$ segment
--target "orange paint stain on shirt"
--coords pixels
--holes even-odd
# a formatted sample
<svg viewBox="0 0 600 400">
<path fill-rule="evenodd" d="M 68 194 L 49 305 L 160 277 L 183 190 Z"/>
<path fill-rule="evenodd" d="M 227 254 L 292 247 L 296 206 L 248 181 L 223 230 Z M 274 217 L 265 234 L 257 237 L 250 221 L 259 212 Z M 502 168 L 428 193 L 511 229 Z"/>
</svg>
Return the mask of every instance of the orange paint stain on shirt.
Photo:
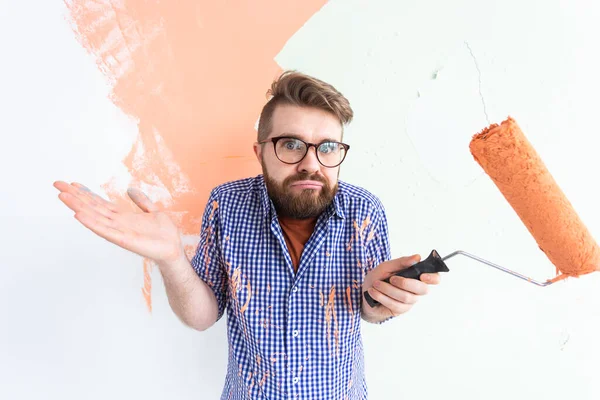
<svg viewBox="0 0 600 400">
<path fill-rule="evenodd" d="M 339 351 L 339 328 L 335 306 L 335 298 L 336 292 L 335 285 L 332 285 L 328 298 L 327 304 L 325 308 L 325 315 L 326 331 L 328 346 L 330 353 L 332 350 L 331 339 L 331 335 L 333 332 L 334 340 L 334 347 L 335 355 L 337 355 Z"/>
<path fill-rule="evenodd" d="M 263 374 L 263 376 L 260 382 L 259 381 L 259 386 L 261 387 L 265 384 L 267 379 L 270 375 L 270 373 L 271 372 L 267 371 Z"/>
<path fill-rule="evenodd" d="M 366 243 L 370 242 L 374 237 L 375 235 L 375 230 L 374 229 L 370 231 L 367 237 L 366 242 Z"/>
<path fill-rule="evenodd" d="M 242 306 L 240 312 L 243 314 L 246 310 L 247 309 L 251 299 L 252 295 L 252 291 L 250 282 L 248 281 L 246 286 L 247 290 L 247 296 L 245 304 Z"/>
<path fill-rule="evenodd" d="M 353 314 L 353 310 L 351 294 L 351 288 L 350 286 L 346 288 L 346 295 L 347 307 L 350 314 Z"/>
<path fill-rule="evenodd" d="M 352 236 L 351 237 L 349 241 L 346 245 L 346 249 L 347 251 L 351 251 L 352 249 L 352 245 L 354 237 L 354 235 Z"/>
<path fill-rule="evenodd" d="M 253 373 L 251 371 L 249 374 L 249 379 L 251 382 L 249 386 L 249 390 L 253 388 L 255 383 L 253 378 L 251 377 L 253 377 Z"/>
<path fill-rule="evenodd" d="M 357 244 L 359 242 L 360 238 L 360 229 L 356 220 L 353 221 L 353 226 L 355 230 L 356 240 Z"/>
<path fill-rule="evenodd" d="M 272 363 L 278 362 L 277 361 L 277 357 L 280 356 L 285 360 L 287 359 L 287 355 L 284 353 L 273 353 L 270 359 Z"/>
<path fill-rule="evenodd" d="M 364 236 L 364 232 L 371 222 L 370 218 L 371 217 L 367 216 L 361 225 L 360 231 L 361 237 Z"/>
</svg>

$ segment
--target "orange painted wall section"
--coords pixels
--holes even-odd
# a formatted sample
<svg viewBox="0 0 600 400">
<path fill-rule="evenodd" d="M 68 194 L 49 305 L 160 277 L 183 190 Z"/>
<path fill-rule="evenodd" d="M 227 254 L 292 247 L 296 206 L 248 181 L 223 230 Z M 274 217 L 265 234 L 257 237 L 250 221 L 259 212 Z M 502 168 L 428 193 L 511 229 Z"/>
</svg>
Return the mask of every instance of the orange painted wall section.
<svg viewBox="0 0 600 400">
<path fill-rule="evenodd" d="M 111 99 L 124 113 L 138 121 L 139 137 L 124 162 L 133 179 L 131 186 L 139 187 L 141 183 L 164 187 L 172 197 L 172 202 L 164 204 L 165 208 L 178 218 L 184 234 L 198 235 L 200 227 L 200 220 L 210 188 L 223 182 L 260 173 L 260 167 L 251 149 L 256 137 L 255 125 L 261 109 L 267 99 L 266 92 L 271 82 L 281 71 L 274 58 L 288 40 L 326 1 L 322 0 L 204 1 L 111 1 L 67 0 L 70 20 L 79 41 L 95 58 L 99 68 L 112 85 Z M 110 181 L 103 186 L 113 201 L 125 201 L 125 194 L 117 190 Z"/>
</svg>

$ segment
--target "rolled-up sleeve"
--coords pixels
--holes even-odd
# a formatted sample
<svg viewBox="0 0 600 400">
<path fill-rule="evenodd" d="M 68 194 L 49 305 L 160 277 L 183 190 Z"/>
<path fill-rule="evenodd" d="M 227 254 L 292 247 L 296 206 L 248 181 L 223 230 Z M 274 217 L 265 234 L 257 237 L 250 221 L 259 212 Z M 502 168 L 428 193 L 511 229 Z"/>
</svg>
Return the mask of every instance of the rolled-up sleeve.
<svg viewBox="0 0 600 400">
<path fill-rule="evenodd" d="M 366 250 L 370 261 L 367 266 L 367 272 L 376 267 L 380 264 L 391 259 L 391 252 L 389 240 L 389 233 L 387 217 L 383 206 L 380 202 L 376 202 L 374 207 L 372 231 L 369 235 L 370 237 L 367 243 Z"/>
<path fill-rule="evenodd" d="M 218 320 L 222 317 L 227 303 L 227 274 L 221 252 L 221 233 L 219 219 L 219 203 L 217 193 L 213 190 L 210 194 L 203 216 L 201 225 L 200 238 L 195 254 L 190 263 L 198 275 L 213 291 L 217 301 L 218 307 Z"/>
</svg>

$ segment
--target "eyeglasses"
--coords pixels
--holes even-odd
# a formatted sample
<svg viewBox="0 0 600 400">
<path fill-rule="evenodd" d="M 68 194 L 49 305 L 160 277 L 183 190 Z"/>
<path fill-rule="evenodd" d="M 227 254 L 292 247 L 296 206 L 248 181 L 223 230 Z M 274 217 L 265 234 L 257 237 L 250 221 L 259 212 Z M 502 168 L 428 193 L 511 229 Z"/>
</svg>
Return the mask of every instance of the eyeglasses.
<svg viewBox="0 0 600 400">
<path fill-rule="evenodd" d="M 273 138 L 259 142 L 261 144 L 272 142 L 274 147 L 275 154 L 280 161 L 287 164 L 296 164 L 302 161 L 308 152 L 308 150 L 312 145 L 315 149 L 315 153 L 318 161 L 325 167 L 331 168 L 336 167 L 343 162 L 350 147 L 349 145 L 340 142 L 332 141 L 325 141 L 318 144 L 308 143 L 298 138 L 282 136 Z"/>
</svg>

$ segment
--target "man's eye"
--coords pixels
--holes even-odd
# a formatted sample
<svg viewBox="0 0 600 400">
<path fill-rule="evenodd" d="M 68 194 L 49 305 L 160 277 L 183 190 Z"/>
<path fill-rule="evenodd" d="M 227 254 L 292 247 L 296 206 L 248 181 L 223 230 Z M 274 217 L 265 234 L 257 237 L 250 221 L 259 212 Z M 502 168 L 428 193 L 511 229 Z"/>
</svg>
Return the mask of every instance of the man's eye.
<svg viewBox="0 0 600 400">
<path fill-rule="evenodd" d="M 288 150 L 295 150 L 301 147 L 301 143 L 299 141 L 293 140 L 288 140 L 283 143 L 284 148 Z"/>
<path fill-rule="evenodd" d="M 337 143 L 324 143 L 319 146 L 319 152 L 327 154 L 328 153 L 334 152 L 337 148 Z"/>
</svg>

